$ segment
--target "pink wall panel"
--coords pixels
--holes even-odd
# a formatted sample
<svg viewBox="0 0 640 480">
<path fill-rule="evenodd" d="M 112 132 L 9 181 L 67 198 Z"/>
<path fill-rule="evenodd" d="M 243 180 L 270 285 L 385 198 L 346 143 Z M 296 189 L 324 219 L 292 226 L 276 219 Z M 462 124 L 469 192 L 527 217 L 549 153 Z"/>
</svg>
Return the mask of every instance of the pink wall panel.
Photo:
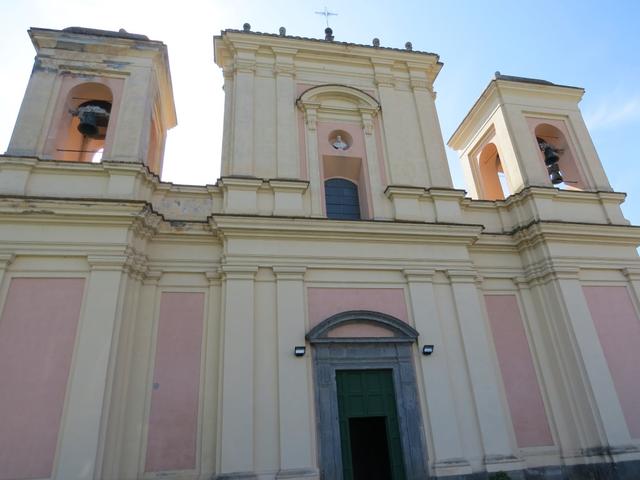
<svg viewBox="0 0 640 480">
<path fill-rule="evenodd" d="M 408 316 L 403 289 L 397 288 L 314 288 L 308 288 L 308 300 L 310 329 L 332 315 L 346 311 L 355 310 L 366 310 L 384 313 L 395 317 L 408 323 Z"/>
<path fill-rule="evenodd" d="M 548 445 L 554 445 L 546 414 L 519 308 L 515 295 L 507 294 L 505 295 L 485 295 L 485 300 L 498 359 L 517 442 L 519 447 L 530 447 Z"/>
<path fill-rule="evenodd" d="M 583 288 L 590 312 L 605 355 L 630 433 L 633 438 L 640 438 L 640 322 L 627 289 L 623 286 L 588 286 Z"/>
<path fill-rule="evenodd" d="M 83 294 L 84 278 L 14 278 L 11 282 L 0 322 L 0 480 L 51 477 L 59 431 Z"/>
<path fill-rule="evenodd" d="M 147 472 L 194 469 L 196 465 L 196 446 L 202 334 L 204 311 L 204 293 L 166 292 L 161 295 L 159 322 L 149 424 L 146 468 Z"/>
</svg>

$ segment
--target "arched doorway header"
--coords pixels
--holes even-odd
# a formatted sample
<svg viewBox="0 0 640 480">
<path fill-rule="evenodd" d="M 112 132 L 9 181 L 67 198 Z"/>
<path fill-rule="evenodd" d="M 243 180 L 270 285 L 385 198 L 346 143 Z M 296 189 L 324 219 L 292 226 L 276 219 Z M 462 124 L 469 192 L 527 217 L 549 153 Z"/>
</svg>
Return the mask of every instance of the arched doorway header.
<svg viewBox="0 0 640 480">
<path fill-rule="evenodd" d="M 406 323 L 390 315 L 378 312 L 359 310 L 340 312 L 332 316 L 323 321 L 310 330 L 306 337 L 311 344 L 318 343 L 352 343 L 356 342 L 411 343 L 417 341 L 418 336 L 418 332 Z M 393 335 L 388 337 L 379 337 L 371 338 L 367 337 L 347 338 L 338 338 L 329 336 L 331 331 L 345 325 L 354 324 L 368 324 L 388 330 Z"/>
</svg>

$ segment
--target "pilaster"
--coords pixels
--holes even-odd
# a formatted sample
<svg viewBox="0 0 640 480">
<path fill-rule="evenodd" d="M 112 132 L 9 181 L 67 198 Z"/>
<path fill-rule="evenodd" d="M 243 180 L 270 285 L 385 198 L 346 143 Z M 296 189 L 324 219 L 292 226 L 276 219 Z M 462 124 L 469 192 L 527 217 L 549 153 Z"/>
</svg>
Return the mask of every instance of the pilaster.
<svg viewBox="0 0 640 480">
<path fill-rule="evenodd" d="M 294 80 L 295 72 L 294 59 L 296 51 L 295 49 L 273 47 L 275 58 L 274 72 L 276 77 L 276 136 L 277 174 L 278 178 L 296 179 L 300 177 L 298 155 L 296 144 L 297 139 L 296 112 L 294 104 L 295 94 L 295 87 Z"/>
<path fill-rule="evenodd" d="M 305 104 L 303 109 L 304 113 L 305 135 L 305 141 L 307 148 L 307 157 L 311 199 L 311 217 L 323 217 L 323 197 L 322 193 L 324 186 L 320 174 L 320 162 L 318 149 L 317 126 L 317 106 Z"/>
<path fill-rule="evenodd" d="M 151 94 L 153 82 L 153 70 L 139 67 L 133 69 L 132 73 L 126 80 L 116 126 L 114 140 L 109 158 L 105 158 L 105 160 L 142 163 L 146 162 L 153 98 Z"/>
<path fill-rule="evenodd" d="M 304 207 L 304 200 L 303 196 L 309 186 L 309 182 L 304 181 L 286 180 L 277 180 L 273 179 L 268 182 L 273 191 L 274 195 L 274 215 L 279 216 L 302 216 L 305 214 Z"/>
<path fill-rule="evenodd" d="M 42 58 L 37 56 L 34 63 L 34 67 L 26 90 L 7 150 L 7 155 L 26 156 L 37 156 L 46 135 L 45 126 L 45 121 L 49 116 L 49 111 L 52 103 L 58 77 L 58 70 L 53 66 L 44 68 Z"/>
<path fill-rule="evenodd" d="M 426 219 L 421 209 L 420 200 L 425 193 L 425 189 L 421 187 L 415 187 L 390 185 L 385 189 L 385 194 L 392 202 L 394 209 L 394 217 L 396 220 L 413 221 L 433 221 L 434 218 Z"/>
<path fill-rule="evenodd" d="M 221 343 L 220 388 L 219 392 L 220 404 L 218 410 L 219 414 L 218 471 L 222 478 L 230 478 L 234 475 L 250 479 L 254 470 L 254 329 L 255 316 L 254 295 L 254 279 L 258 267 L 239 265 L 224 265 L 222 269 L 224 289 L 224 300 L 222 324 Z"/>
<path fill-rule="evenodd" d="M 153 355 L 154 327 L 154 320 L 156 316 L 156 300 L 158 293 L 158 285 L 163 273 L 159 270 L 152 270 L 146 272 L 142 281 L 135 318 L 136 318 L 133 336 L 134 347 L 132 353 L 124 419 L 124 431 L 122 437 L 122 443 L 118 447 L 121 452 L 116 476 L 120 478 L 135 478 L 144 475 L 145 459 L 145 450 L 147 430 L 144 422 L 146 409 L 151 390 L 149 373 L 152 373 L 154 361 Z"/>
<path fill-rule="evenodd" d="M 216 269 L 204 273 L 210 285 L 207 302 L 208 313 L 206 313 L 203 333 L 204 339 L 204 363 L 202 379 L 203 383 L 201 397 L 202 407 L 200 458 L 200 471 L 203 478 L 209 478 L 216 472 L 216 433 L 219 425 L 218 410 L 219 367 L 220 352 L 221 318 L 222 306 L 221 302 L 222 280 L 221 272 Z"/>
<path fill-rule="evenodd" d="M 563 314 L 571 331 L 574 343 L 575 353 L 578 357 L 580 366 L 588 382 L 589 392 L 585 392 L 593 401 L 592 409 L 598 429 L 604 437 L 602 440 L 603 444 L 595 447 L 606 446 L 614 448 L 627 447 L 631 442 L 629 431 L 619 402 L 611 374 L 590 313 L 578 274 L 578 269 L 567 268 L 562 270 L 555 268 L 552 276 L 557 284 L 563 310 Z"/>
<path fill-rule="evenodd" d="M 305 267 L 279 267 L 272 267 L 276 278 L 277 314 L 278 363 L 279 428 L 280 448 L 280 471 L 276 478 L 289 479 L 319 477 L 313 458 L 313 432 L 311 422 L 313 415 L 310 407 L 311 403 L 310 387 L 309 383 L 310 353 L 301 358 L 294 355 L 293 350 L 296 345 L 304 345 L 306 329 L 305 321 L 304 284 Z"/>
<path fill-rule="evenodd" d="M 257 47 L 239 45 L 235 56 L 234 103 L 232 120 L 231 161 L 230 175 L 254 175 L 254 120 L 255 114 L 254 110 L 255 104 L 254 96 L 255 64 L 256 60 L 255 55 Z"/>
<path fill-rule="evenodd" d="M 498 368 L 491 351 L 488 328 L 484 316 L 485 307 L 481 302 L 476 283 L 478 274 L 470 270 L 450 270 L 446 272 L 450 281 L 470 379 L 472 392 L 485 455 L 485 464 L 488 471 L 511 470 L 523 468 L 522 462 L 515 456 L 515 448 L 512 444 L 509 433 L 510 430 L 505 406 L 502 401 L 497 374 Z"/>
<path fill-rule="evenodd" d="M 219 184 L 222 188 L 224 196 L 223 207 L 224 213 L 231 214 L 237 213 L 240 214 L 258 214 L 257 193 L 258 189 L 262 186 L 263 182 L 261 179 L 240 177 L 224 177 L 219 180 Z"/>
<path fill-rule="evenodd" d="M 421 137 L 426 158 L 427 166 L 431 179 L 431 186 L 445 188 L 453 188 L 441 130 L 435 106 L 435 96 L 426 73 L 410 63 L 409 65 L 410 85 L 413 93 Z"/>
<path fill-rule="evenodd" d="M 99 443 L 101 436 L 101 419 L 108 417 L 107 405 L 110 388 L 108 384 L 108 371 L 118 329 L 124 272 L 127 257 L 123 255 L 93 255 L 88 257 L 90 269 L 84 300 L 84 306 L 81 316 L 67 394 L 54 477 L 58 479 L 93 479 L 96 473 Z"/>
<path fill-rule="evenodd" d="M 450 383 L 451 372 L 448 367 L 444 336 L 432 281 L 434 270 L 404 270 L 409 289 L 411 308 L 413 312 L 416 330 L 420 333 L 419 346 L 432 343 L 435 347 L 433 355 L 420 357 L 420 369 L 422 374 L 430 428 L 425 428 L 425 432 L 431 432 L 430 440 L 434 453 L 432 464 L 436 476 L 472 474 L 471 467 L 464 457 L 452 387 Z"/>
<path fill-rule="evenodd" d="M 0 252 L 0 292 L 4 292 L 6 271 L 15 259 L 15 254 L 8 252 Z"/>
</svg>

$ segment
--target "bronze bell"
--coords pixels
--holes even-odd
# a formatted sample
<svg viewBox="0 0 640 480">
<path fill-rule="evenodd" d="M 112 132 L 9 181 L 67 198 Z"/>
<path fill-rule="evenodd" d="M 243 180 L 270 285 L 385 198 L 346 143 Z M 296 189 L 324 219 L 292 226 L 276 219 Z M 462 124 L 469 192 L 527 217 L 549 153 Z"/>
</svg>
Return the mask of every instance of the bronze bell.
<svg viewBox="0 0 640 480">
<path fill-rule="evenodd" d="M 78 131 L 87 137 L 94 138 L 98 136 L 99 130 L 97 126 L 97 122 L 96 113 L 92 111 L 80 111 L 78 115 L 80 122 L 78 126 Z"/>
<path fill-rule="evenodd" d="M 559 166 L 559 157 L 557 149 L 541 138 L 537 138 L 538 145 L 544 156 L 544 160 L 551 182 L 555 185 L 564 182 Z"/>
<path fill-rule="evenodd" d="M 110 115 L 111 103 L 104 101 L 91 101 L 81 104 L 73 114 L 79 118 L 78 131 L 84 136 L 96 139 L 104 139 Z"/>
</svg>

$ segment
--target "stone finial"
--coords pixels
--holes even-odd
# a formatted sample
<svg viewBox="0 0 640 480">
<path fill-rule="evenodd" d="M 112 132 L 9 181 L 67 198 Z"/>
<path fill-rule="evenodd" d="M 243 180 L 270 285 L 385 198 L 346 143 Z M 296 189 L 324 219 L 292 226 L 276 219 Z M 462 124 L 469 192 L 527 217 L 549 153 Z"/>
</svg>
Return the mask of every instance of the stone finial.
<svg viewBox="0 0 640 480">
<path fill-rule="evenodd" d="M 286 28 L 282 26 L 279 29 L 279 35 L 282 36 L 286 36 Z"/>
<path fill-rule="evenodd" d="M 501 76 L 501 72 L 499 71 L 495 71 L 495 78 L 499 78 Z"/>
<path fill-rule="evenodd" d="M 374 37 L 372 43 L 374 47 L 378 47 L 380 46 L 380 42 L 379 38 L 376 37 L 375 39 Z"/>
<path fill-rule="evenodd" d="M 248 32 L 251 30 L 251 26 L 248 22 L 243 24 L 243 31 Z"/>
<path fill-rule="evenodd" d="M 333 41 L 334 40 L 333 31 L 330 27 L 327 27 L 325 30 L 325 40 L 329 41 Z"/>
<path fill-rule="evenodd" d="M 409 41 L 405 43 L 405 49 L 409 51 L 412 51 L 413 47 L 411 41 L 410 43 Z"/>
</svg>

